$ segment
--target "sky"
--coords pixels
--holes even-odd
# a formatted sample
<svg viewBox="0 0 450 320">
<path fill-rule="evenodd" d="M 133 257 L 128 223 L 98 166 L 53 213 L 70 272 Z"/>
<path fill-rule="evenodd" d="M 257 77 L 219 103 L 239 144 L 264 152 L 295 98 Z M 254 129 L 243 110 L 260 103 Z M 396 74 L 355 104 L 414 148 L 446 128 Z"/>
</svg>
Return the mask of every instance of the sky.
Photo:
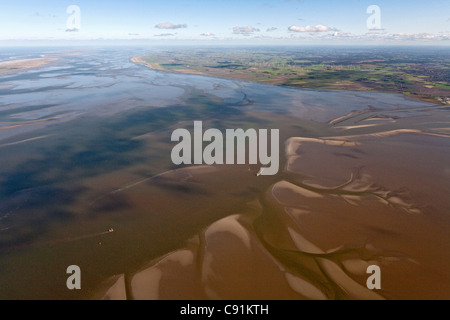
<svg viewBox="0 0 450 320">
<path fill-rule="evenodd" d="M 310 44 L 384 43 L 388 44 L 417 43 L 450 45 L 450 0 L 262 0 L 68 0 L 0 0 L 0 40 L 24 41 L 29 40 L 96 40 L 100 39 L 115 40 L 136 40 L 165 41 L 169 43 L 184 42 L 239 43 Z"/>
</svg>

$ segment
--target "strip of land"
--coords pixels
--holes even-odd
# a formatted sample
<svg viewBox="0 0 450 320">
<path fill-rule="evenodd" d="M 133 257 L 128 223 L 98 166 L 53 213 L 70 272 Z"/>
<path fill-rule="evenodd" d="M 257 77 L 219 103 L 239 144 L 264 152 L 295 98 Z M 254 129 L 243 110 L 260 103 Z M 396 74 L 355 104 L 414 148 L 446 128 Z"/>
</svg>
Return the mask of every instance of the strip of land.
<svg viewBox="0 0 450 320">
<path fill-rule="evenodd" d="M 36 68 L 44 66 L 53 61 L 58 60 L 54 58 L 36 58 L 34 59 L 28 59 L 16 60 L 0 62 L 0 74 L 9 72 L 20 71 L 22 70 Z"/>
<path fill-rule="evenodd" d="M 413 50 L 397 51 L 346 50 L 316 49 L 307 50 L 263 49 L 178 49 L 180 50 L 156 51 L 146 55 L 132 58 L 132 62 L 141 63 L 152 69 L 192 74 L 199 74 L 305 88 L 386 92 L 391 93 L 400 93 L 424 101 L 442 104 L 450 104 L 450 56 L 444 52 L 439 52 L 428 54 Z"/>
</svg>

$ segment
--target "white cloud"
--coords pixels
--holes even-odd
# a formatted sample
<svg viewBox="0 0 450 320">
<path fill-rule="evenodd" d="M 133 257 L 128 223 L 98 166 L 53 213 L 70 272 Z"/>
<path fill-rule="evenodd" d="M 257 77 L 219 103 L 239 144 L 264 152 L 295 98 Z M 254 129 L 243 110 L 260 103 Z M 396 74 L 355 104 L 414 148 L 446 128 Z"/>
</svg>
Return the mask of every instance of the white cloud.
<svg viewBox="0 0 450 320">
<path fill-rule="evenodd" d="M 316 33 L 321 32 L 336 31 L 336 29 L 331 27 L 319 24 L 315 26 L 297 26 L 293 25 L 288 28 L 288 30 L 292 32 L 307 33 Z"/>
<path fill-rule="evenodd" d="M 236 34 L 248 35 L 257 32 L 261 31 L 260 30 L 256 28 L 252 27 L 234 27 L 233 29 L 233 33 Z"/>
<path fill-rule="evenodd" d="M 212 37 L 216 35 L 214 34 L 209 32 L 205 32 L 205 33 L 200 34 L 200 36 L 207 37 Z"/>
<path fill-rule="evenodd" d="M 162 29 L 174 29 L 187 28 L 187 25 L 185 24 L 179 24 L 165 23 L 162 23 L 155 25 L 155 28 Z"/>
<path fill-rule="evenodd" d="M 269 28 L 265 31 L 270 32 L 275 31 L 279 29 L 275 27 L 270 27 L 272 28 Z"/>
</svg>

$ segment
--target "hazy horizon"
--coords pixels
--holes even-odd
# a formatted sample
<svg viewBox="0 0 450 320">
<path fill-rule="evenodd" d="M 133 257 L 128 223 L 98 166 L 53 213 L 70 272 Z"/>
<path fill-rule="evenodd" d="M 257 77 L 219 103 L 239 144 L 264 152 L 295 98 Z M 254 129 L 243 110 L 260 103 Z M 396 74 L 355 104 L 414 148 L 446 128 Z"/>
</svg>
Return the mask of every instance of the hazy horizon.
<svg viewBox="0 0 450 320">
<path fill-rule="evenodd" d="M 2 26 L 0 30 L 0 44 L 4 45 L 3 41 L 108 41 L 113 40 L 126 41 L 151 41 L 175 44 L 182 42 L 225 44 L 241 43 L 250 44 L 281 44 L 285 45 L 324 44 L 422 44 L 447 45 L 450 38 L 450 2 L 442 0 L 427 1 L 348 1 L 289 1 L 279 0 L 238 2 L 234 1 L 186 1 L 176 0 L 168 2 L 160 1 L 145 2 L 136 0 L 125 1 L 61 1 L 49 0 L 37 2 L 28 0 L 16 1 L 5 0 L 2 4 L 0 19 Z"/>
</svg>

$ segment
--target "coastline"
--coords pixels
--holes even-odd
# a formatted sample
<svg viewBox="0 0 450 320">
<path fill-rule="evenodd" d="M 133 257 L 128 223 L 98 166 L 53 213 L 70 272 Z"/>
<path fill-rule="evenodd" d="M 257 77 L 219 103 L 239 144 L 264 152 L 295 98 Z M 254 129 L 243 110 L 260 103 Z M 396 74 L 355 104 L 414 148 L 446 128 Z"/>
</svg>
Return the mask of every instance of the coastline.
<svg viewBox="0 0 450 320">
<path fill-rule="evenodd" d="M 0 62 L 0 74 L 19 71 L 24 70 L 38 68 L 46 65 L 52 62 L 58 60 L 55 58 L 36 58 L 32 59 L 25 59 L 8 61 Z"/>
<path fill-rule="evenodd" d="M 160 71 L 191 75 L 199 75 L 215 77 L 219 78 L 237 80 L 282 86 L 291 88 L 306 89 L 319 90 L 342 91 L 369 92 L 383 93 L 396 94 L 400 94 L 407 98 L 424 102 L 432 103 L 438 105 L 448 105 L 437 99 L 414 96 L 413 94 L 409 94 L 401 91 L 394 91 L 367 89 L 362 89 L 358 86 L 352 87 L 330 87 L 326 86 L 319 88 L 311 86 L 302 86 L 279 83 L 276 81 L 265 81 L 255 80 L 234 74 L 226 76 L 222 74 L 207 73 L 192 69 L 167 69 L 158 64 L 150 63 L 142 58 L 145 56 L 135 56 L 130 59 L 130 62 L 138 64 L 142 64 L 146 67 L 153 70 Z"/>
</svg>

